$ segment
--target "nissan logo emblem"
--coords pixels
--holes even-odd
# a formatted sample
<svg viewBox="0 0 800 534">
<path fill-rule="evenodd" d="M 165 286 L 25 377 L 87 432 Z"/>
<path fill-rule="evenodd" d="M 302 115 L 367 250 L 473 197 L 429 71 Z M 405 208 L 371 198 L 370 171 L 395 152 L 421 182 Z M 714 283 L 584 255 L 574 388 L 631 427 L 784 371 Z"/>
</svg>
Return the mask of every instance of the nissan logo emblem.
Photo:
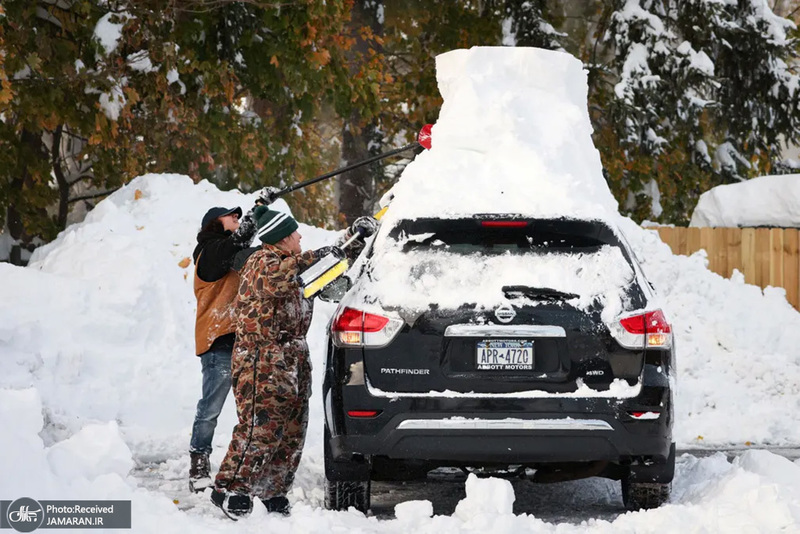
<svg viewBox="0 0 800 534">
<path fill-rule="evenodd" d="M 512 321 L 516 315 L 516 313 L 512 307 L 507 304 L 503 304 L 494 311 L 495 315 L 498 320 L 502 323 L 508 323 Z"/>
</svg>

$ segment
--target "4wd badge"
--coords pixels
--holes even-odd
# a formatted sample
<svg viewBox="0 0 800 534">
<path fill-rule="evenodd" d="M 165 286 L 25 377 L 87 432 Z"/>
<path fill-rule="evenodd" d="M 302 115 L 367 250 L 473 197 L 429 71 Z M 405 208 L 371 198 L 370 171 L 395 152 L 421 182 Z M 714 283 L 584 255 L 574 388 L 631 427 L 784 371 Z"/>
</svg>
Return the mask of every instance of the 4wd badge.
<svg viewBox="0 0 800 534">
<path fill-rule="evenodd" d="M 494 311 L 495 315 L 498 320 L 502 323 L 508 323 L 512 321 L 516 315 L 516 313 L 512 307 L 508 304 L 503 304 Z"/>
</svg>

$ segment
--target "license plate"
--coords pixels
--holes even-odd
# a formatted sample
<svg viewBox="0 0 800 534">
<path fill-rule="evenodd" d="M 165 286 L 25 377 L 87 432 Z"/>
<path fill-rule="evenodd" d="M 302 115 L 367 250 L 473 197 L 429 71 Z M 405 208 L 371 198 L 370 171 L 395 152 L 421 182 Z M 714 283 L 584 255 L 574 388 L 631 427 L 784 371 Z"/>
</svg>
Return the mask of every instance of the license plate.
<svg viewBox="0 0 800 534">
<path fill-rule="evenodd" d="M 484 340 L 477 343 L 476 356 L 476 369 L 481 370 L 533 370 L 533 341 L 499 340 Z"/>
</svg>

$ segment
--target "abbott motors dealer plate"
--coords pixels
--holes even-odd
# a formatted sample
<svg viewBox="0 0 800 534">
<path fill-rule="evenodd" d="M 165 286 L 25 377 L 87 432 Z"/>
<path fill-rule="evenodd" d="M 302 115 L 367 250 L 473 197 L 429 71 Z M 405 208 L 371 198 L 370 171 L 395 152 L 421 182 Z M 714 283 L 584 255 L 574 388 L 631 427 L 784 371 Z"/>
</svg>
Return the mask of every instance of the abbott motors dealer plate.
<svg viewBox="0 0 800 534">
<path fill-rule="evenodd" d="M 533 342 L 520 340 L 483 340 L 477 343 L 476 354 L 476 370 L 533 370 Z"/>
</svg>

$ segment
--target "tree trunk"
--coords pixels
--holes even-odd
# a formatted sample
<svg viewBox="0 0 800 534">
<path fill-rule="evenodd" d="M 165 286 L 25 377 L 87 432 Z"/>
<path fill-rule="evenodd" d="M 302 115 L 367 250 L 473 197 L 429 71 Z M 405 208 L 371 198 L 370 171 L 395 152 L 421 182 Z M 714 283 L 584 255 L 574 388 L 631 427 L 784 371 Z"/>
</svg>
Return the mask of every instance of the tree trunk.
<svg viewBox="0 0 800 534">
<path fill-rule="evenodd" d="M 338 184 L 338 196 L 339 210 L 349 225 L 360 216 L 372 213 L 376 202 L 376 180 L 383 172 L 383 164 L 379 161 L 366 166 L 344 173 Z M 342 137 L 342 165 L 348 165 L 380 153 L 383 139 L 377 119 L 366 123 L 358 110 L 354 110 L 343 128 Z M 379 15 L 383 10 L 382 0 L 357 0 L 352 10 L 352 27 L 356 36 L 360 27 L 369 26 L 375 35 L 382 35 L 383 27 Z M 371 45 L 359 37 L 351 52 L 351 72 L 357 72 L 359 59 L 367 56 Z"/>
<path fill-rule="evenodd" d="M 69 198 L 70 186 L 65 176 L 60 162 L 62 150 L 61 151 L 62 139 L 63 125 L 58 125 L 53 135 L 51 150 L 51 159 L 53 171 L 56 179 L 59 195 L 57 222 L 59 230 L 66 229 L 67 218 L 69 210 Z"/>
<path fill-rule="evenodd" d="M 33 237 L 26 231 L 23 221 L 24 206 L 18 206 L 17 201 L 10 200 L 7 210 L 7 226 L 11 237 L 16 243 L 11 247 L 9 262 L 15 265 L 23 265 L 27 263 L 22 257 L 22 250 L 32 251 L 34 247 L 31 242 Z M 47 153 L 41 141 L 41 135 L 23 129 L 21 136 L 22 143 L 30 148 L 29 154 L 35 154 L 47 158 Z M 27 165 L 22 162 L 17 168 L 22 169 L 21 175 L 12 178 L 11 191 L 20 192 L 28 189 L 32 181 Z M 42 212 L 42 216 L 46 216 L 45 210 L 34 210 Z M 23 197 L 17 197 L 19 201 Z"/>
</svg>

